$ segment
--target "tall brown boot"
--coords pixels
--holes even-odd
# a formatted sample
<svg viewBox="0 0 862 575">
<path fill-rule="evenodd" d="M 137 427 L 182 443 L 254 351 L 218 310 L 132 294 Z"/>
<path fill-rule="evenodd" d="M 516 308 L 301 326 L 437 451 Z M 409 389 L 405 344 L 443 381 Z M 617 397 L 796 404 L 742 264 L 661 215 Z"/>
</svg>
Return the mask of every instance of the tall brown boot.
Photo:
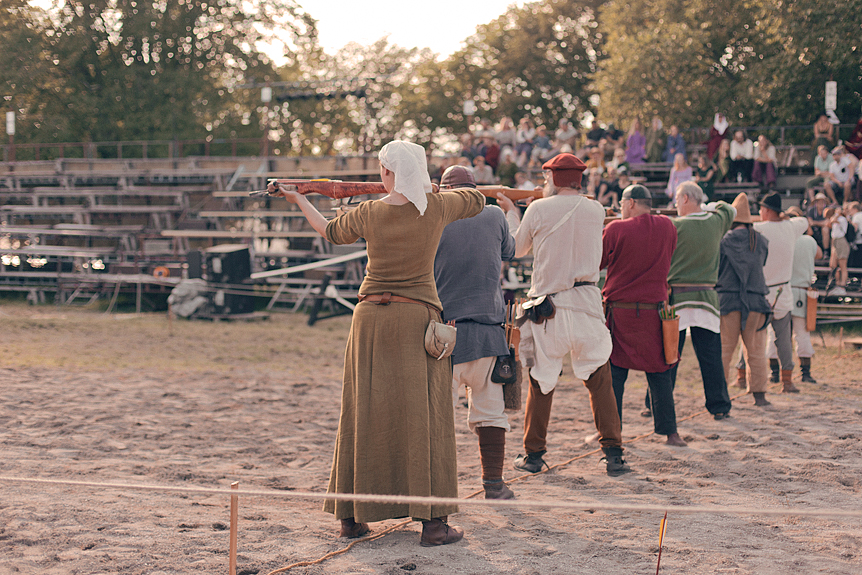
<svg viewBox="0 0 862 575">
<path fill-rule="evenodd" d="M 743 368 L 737 368 L 738 374 L 736 383 L 736 387 L 743 389 L 747 389 L 747 383 L 746 368 L 742 367 Z"/>
<path fill-rule="evenodd" d="M 780 365 L 778 359 L 769 359 L 770 364 L 771 374 L 770 381 L 773 383 L 779 383 L 779 375 Z"/>
<path fill-rule="evenodd" d="M 514 464 L 515 469 L 532 473 L 537 473 L 546 465 L 542 457 L 546 452 L 546 440 L 554 390 L 551 390 L 547 395 L 542 393 L 538 382 L 530 376 L 530 383 L 525 410 L 524 429 L 524 442 L 525 454 L 517 457 Z"/>
<path fill-rule="evenodd" d="M 477 427 L 476 432 L 479 439 L 479 444 L 483 484 L 486 499 L 514 499 L 514 494 L 502 479 L 502 471 L 505 454 L 505 429 L 497 427 Z"/>
<path fill-rule="evenodd" d="M 792 381 L 792 370 L 781 370 L 781 381 L 783 385 L 782 393 L 799 393 L 799 389 L 795 387 Z"/>
</svg>

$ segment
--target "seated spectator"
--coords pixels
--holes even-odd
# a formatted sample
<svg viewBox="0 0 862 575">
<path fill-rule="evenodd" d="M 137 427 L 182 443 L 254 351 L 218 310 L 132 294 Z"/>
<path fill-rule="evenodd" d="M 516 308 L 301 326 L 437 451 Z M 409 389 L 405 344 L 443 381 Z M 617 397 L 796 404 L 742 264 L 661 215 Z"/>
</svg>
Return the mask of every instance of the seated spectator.
<svg viewBox="0 0 862 575">
<path fill-rule="evenodd" d="M 613 123 L 609 124 L 605 134 L 605 139 L 604 150 L 606 154 L 610 154 L 616 147 L 625 147 L 626 134 L 621 130 L 617 129 Z"/>
<path fill-rule="evenodd" d="M 608 193 L 608 183 L 602 177 L 602 170 L 599 168 L 592 168 L 587 171 L 587 177 L 586 184 L 583 188 L 583 194 L 593 198 L 604 206 L 610 207 L 614 207 L 618 206 L 618 197 L 614 194 Z"/>
<path fill-rule="evenodd" d="M 496 133 L 496 140 L 501 149 L 501 151 L 507 148 L 514 150 L 516 143 L 516 130 L 513 121 L 510 117 L 503 117 L 499 123 Z"/>
<path fill-rule="evenodd" d="M 770 189 L 774 188 L 776 181 L 776 151 L 775 147 L 768 139 L 765 135 L 761 134 L 758 138 L 755 148 L 754 163 L 752 174 L 752 180 L 760 184 L 762 188 Z"/>
<path fill-rule="evenodd" d="M 564 118 L 559 120 L 558 128 L 555 133 L 555 138 L 559 145 L 568 144 L 573 150 L 576 146 L 579 132 L 568 120 Z"/>
<path fill-rule="evenodd" d="M 844 199 L 852 199 L 853 194 L 851 190 L 854 183 L 854 173 L 856 166 L 856 160 L 852 155 L 846 154 L 842 146 L 838 146 L 832 150 L 833 163 L 830 166 L 826 186 L 831 189 L 838 204 L 843 203 Z"/>
<path fill-rule="evenodd" d="M 587 169 L 600 168 L 603 172 L 606 168 L 604 158 L 604 154 L 601 148 L 597 146 L 590 149 L 589 158 L 586 162 Z"/>
<path fill-rule="evenodd" d="M 632 123 L 626 141 L 626 160 L 629 164 L 636 163 L 642 163 L 646 161 L 646 138 L 642 131 L 641 123 L 639 119 L 635 119 Z"/>
<path fill-rule="evenodd" d="M 662 161 L 662 155 L 665 148 L 665 143 L 666 137 L 662 121 L 658 116 L 654 116 L 650 125 L 646 130 L 646 141 L 647 162 L 656 163 Z"/>
<path fill-rule="evenodd" d="M 720 145 L 717 153 L 715 165 L 717 173 L 716 174 L 716 183 L 728 181 L 730 177 L 729 175 L 730 169 L 730 140 L 726 139 L 723 139 Z"/>
<path fill-rule="evenodd" d="M 821 113 L 813 126 L 814 140 L 813 147 L 825 146 L 828 149 L 835 145 L 834 130 L 834 126 L 829 120 L 827 114 Z"/>
<path fill-rule="evenodd" d="M 526 166 L 530 158 L 533 146 L 533 142 L 536 135 L 536 131 L 533 123 L 531 119 L 525 116 L 520 120 L 518 128 L 516 132 L 516 145 L 515 149 L 516 155 L 516 161 L 520 167 Z"/>
<path fill-rule="evenodd" d="M 496 132 L 493 127 L 490 119 L 482 118 L 479 123 L 479 125 L 475 127 L 473 131 L 474 139 L 483 140 L 489 137 L 495 140 L 496 136 Z"/>
<path fill-rule="evenodd" d="M 629 163 L 627 159 L 627 154 L 625 149 L 619 147 L 614 150 L 613 157 L 611 161 L 607 166 L 616 169 L 623 165 L 630 169 Z"/>
<path fill-rule="evenodd" d="M 842 296 L 847 294 L 845 289 L 848 278 L 848 259 L 850 252 L 850 247 L 846 237 L 849 223 L 840 206 L 826 208 L 824 214 L 825 218 L 830 224 L 830 228 L 832 247 L 830 254 L 830 268 L 835 271 L 835 287 L 826 294 Z"/>
<path fill-rule="evenodd" d="M 473 172 L 475 183 L 478 185 L 490 185 L 496 183 L 496 179 L 490 166 L 487 165 L 483 156 L 476 156 L 473 161 Z"/>
<path fill-rule="evenodd" d="M 601 173 L 598 174 L 601 182 L 596 193 L 596 200 L 604 206 L 610 207 L 616 211 L 620 208 L 619 203 L 619 199 L 624 188 L 619 188 L 619 178 L 616 169 L 608 167 L 607 178 L 601 178 Z M 627 173 L 627 168 L 623 168 Z M 591 184 L 588 180 L 588 186 Z"/>
<path fill-rule="evenodd" d="M 485 154 L 483 154 L 487 165 L 491 167 L 494 172 L 496 173 L 499 164 L 500 154 L 500 148 L 497 143 L 496 138 L 487 136 L 484 139 Z"/>
<path fill-rule="evenodd" d="M 545 126 L 540 126 L 536 128 L 536 135 L 533 141 L 533 151 L 532 149 L 529 165 L 531 167 L 540 167 L 546 160 L 546 158 L 552 148 L 550 140 Z"/>
<path fill-rule="evenodd" d="M 844 143 L 846 151 L 853 155 L 858 159 L 862 160 L 862 118 L 860 118 L 851 134 Z"/>
<path fill-rule="evenodd" d="M 698 163 L 696 168 L 694 181 L 698 183 L 703 192 L 707 197 L 709 202 L 713 202 L 715 193 L 714 186 L 717 175 L 717 170 L 708 155 L 700 154 L 698 157 Z"/>
<path fill-rule="evenodd" d="M 629 167 L 622 165 L 618 168 L 608 168 L 608 192 L 616 193 L 618 198 L 622 196 L 622 191 L 632 183 L 629 172 Z"/>
<path fill-rule="evenodd" d="M 823 189 L 828 195 L 832 195 L 830 199 L 833 204 L 837 203 L 831 188 L 824 185 L 829 176 L 829 167 L 833 161 L 828 148 L 821 144 L 817 149 L 817 153 L 814 160 L 814 176 L 806 182 L 805 199 L 807 203 L 813 202 L 814 196 L 818 188 Z"/>
<path fill-rule="evenodd" d="M 851 252 L 848 261 L 848 267 L 853 268 L 862 267 L 862 207 L 858 201 L 852 201 L 845 205 L 846 210 L 850 225 L 853 225 L 856 231 L 856 238 L 854 243 L 851 247 Z"/>
<path fill-rule="evenodd" d="M 591 123 L 591 128 L 586 135 L 586 144 L 589 149 L 600 145 L 605 138 L 606 134 L 605 130 L 601 128 L 597 119 L 593 119 Z"/>
<path fill-rule="evenodd" d="M 751 176 L 754 165 L 754 149 L 753 142 L 747 138 L 742 130 L 736 130 L 730 145 L 730 158 L 729 179 L 736 182 L 751 181 Z"/>
<path fill-rule="evenodd" d="M 468 133 L 463 133 L 459 138 L 460 152 L 460 156 L 467 158 L 471 163 L 474 156 L 473 145 L 473 138 L 472 134 Z"/>
<path fill-rule="evenodd" d="M 684 159 L 686 158 L 686 144 L 684 139 L 676 125 L 672 125 L 669 133 L 666 139 L 666 146 L 664 151 L 662 154 L 662 162 L 673 162 L 677 154 L 682 154 Z"/>
<path fill-rule="evenodd" d="M 825 216 L 825 212 L 828 202 L 827 196 L 823 193 L 816 193 L 812 204 L 807 211 L 806 215 L 808 219 L 812 235 L 825 254 L 830 249 L 830 233 L 824 233 L 824 230 L 830 230 L 830 224 Z"/>
<path fill-rule="evenodd" d="M 666 194 L 670 200 L 670 207 L 675 206 L 676 190 L 679 185 L 686 181 L 690 181 L 694 179 L 692 167 L 687 164 L 685 156 L 679 152 L 674 158 L 674 163 L 669 176 L 669 180 L 666 189 Z"/>
<path fill-rule="evenodd" d="M 515 187 L 515 175 L 519 170 L 514 158 L 514 151 L 510 148 L 506 148 L 501 153 L 501 160 L 496 173 L 501 185 L 508 187 Z"/>
<path fill-rule="evenodd" d="M 515 188 L 521 190 L 534 190 L 536 187 L 534 183 L 529 180 L 527 175 L 524 171 L 519 171 L 515 173 Z"/>
</svg>

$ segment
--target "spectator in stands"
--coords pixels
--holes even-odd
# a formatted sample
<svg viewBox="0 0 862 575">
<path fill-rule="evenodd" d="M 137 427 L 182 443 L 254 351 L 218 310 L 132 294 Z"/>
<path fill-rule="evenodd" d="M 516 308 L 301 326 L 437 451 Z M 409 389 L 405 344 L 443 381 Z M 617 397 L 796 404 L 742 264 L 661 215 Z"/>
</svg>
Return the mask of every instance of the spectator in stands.
<svg viewBox="0 0 862 575">
<path fill-rule="evenodd" d="M 815 194 L 813 201 L 806 214 L 811 230 L 811 234 L 825 253 L 829 251 L 830 247 L 830 233 L 827 231 L 832 227 L 825 215 L 825 211 L 829 200 L 824 193 L 819 192 Z M 823 230 L 827 230 L 825 234 Z"/>
<path fill-rule="evenodd" d="M 521 190 L 533 190 L 537 187 L 533 182 L 528 179 L 526 172 L 520 171 L 516 172 L 514 177 L 515 181 L 515 188 Z"/>
<path fill-rule="evenodd" d="M 587 147 L 591 148 L 598 146 L 605 139 L 606 133 L 604 129 L 599 124 L 598 119 L 593 119 L 591 123 L 591 128 L 586 135 L 586 143 Z"/>
<path fill-rule="evenodd" d="M 501 161 L 497 169 L 497 176 L 501 184 L 508 187 L 512 187 L 515 186 L 515 174 L 519 171 L 512 148 L 507 147 L 501 151 Z"/>
<path fill-rule="evenodd" d="M 605 134 L 605 139 L 604 150 L 605 154 L 611 154 L 616 147 L 625 147 L 626 134 L 621 130 L 617 129 L 613 123 L 609 124 Z"/>
<path fill-rule="evenodd" d="M 684 154 L 678 153 L 674 158 L 674 163 L 669 176 L 669 180 L 666 189 L 666 194 L 670 200 L 670 205 L 672 208 L 675 204 L 675 195 L 677 187 L 682 183 L 686 181 L 690 181 L 694 179 L 692 167 L 687 164 Z"/>
<path fill-rule="evenodd" d="M 488 137 L 495 138 L 496 136 L 496 132 L 493 128 L 491 120 L 486 118 L 482 118 L 473 133 L 475 139 L 483 140 Z"/>
<path fill-rule="evenodd" d="M 525 116 L 520 120 L 518 128 L 516 132 L 516 161 L 518 165 L 523 167 L 528 164 L 531 154 L 536 133 L 535 127 L 531 119 Z"/>
<path fill-rule="evenodd" d="M 729 124 L 724 114 L 719 112 L 715 114 L 714 122 L 710 129 L 708 141 L 705 143 L 707 147 L 706 154 L 710 161 L 714 159 L 721 143 L 726 137 Z"/>
<path fill-rule="evenodd" d="M 476 156 L 473 161 L 473 175 L 476 185 L 488 185 L 496 183 L 496 180 L 493 171 L 490 166 L 487 165 L 483 156 Z"/>
<path fill-rule="evenodd" d="M 835 145 L 834 126 L 829 120 L 827 114 L 821 113 L 813 126 L 814 140 L 813 147 L 825 146 L 828 149 Z"/>
<path fill-rule="evenodd" d="M 857 159 L 862 160 L 862 118 L 860 118 L 851 134 L 844 143 L 846 151 L 855 156 Z"/>
<path fill-rule="evenodd" d="M 622 191 L 632 183 L 629 176 L 629 169 L 626 165 L 622 165 L 618 168 L 608 168 L 608 192 L 612 192 L 617 194 L 617 198 L 621 197 Z"/>
<path fill-rule="evenodd" d="M 721 143 L 718 150 L 715 164 L 716 168 L 716 183 L 720 182 L 724 182 L 728 180 L 730 171 L 730 140 L 726 139 L 722 139 Z"/>
<path fill-rule="evenodd" d="M 589 158 L 586 163 L 587 169 L 600 168 L 603 172 L 606 167 L 604 159 L 604 154 L 602 150 L 599 146 L 594 146 L 590 151 Z"/>
<path fill-rule="evenodd" d="M 547 131 L 546 127 L 543 125 L 536 128 L 536 135 L 533 142 L 533 148 L 530 157 L 529 165 L 531 168 L 541 166 L 547 158 L 552 147 Z"/>
<path fill-rule="evenodd" d="M 703 192 L 706 196 L 708 202 L 712 202 L 715 194 L 714 186 L 716 178 L 716 169 L 709 156 L 702 154 L 698 156 L 698 164 L 695 173 L 694 181 L 698 183 Z"/>
<path fill-rule="evenodd" d="M 776 151 L 775 147 L 768 139 L 765 135 L 761 134 L 758 138 L 755 148 L 754 163 L 752 174 L 752 179 L 756 182 L 760 184 L 762 188 L 770 189 L 774 188 L 776 181 Z"/>
<path fill-rule="evenodd" d="M 833 193 L 837 203 L 842 204 L 845 198 L 852 199 L 852 187 L 854 183 L 854 173 L 856 160 L 852 155 L 846 154 L 842 146 L 837 146 L 832 151 L 833 162 L 830 166 L 826 186 L 830 188 Z"/>
<path fill-rule="evenodd" d="M 751 181 L 751 176 L 754 165 L 754 149 L 753 142 L 747 138 L 743 130 L 736 130 L 733 139 L 730 144 L 730 162 L 729 179 L 736 182 Z"/>
<path fill-rule="evenodd" d="M 603 179 L 601 168 L 594 168 L 589 171 L 588 181 L 585 189 L 586 195 L 590 196 L 604 206 L 619 209 L 618 194 L 609 191 L 609 183 Z"/>
<path fill-rule="evenodd" d="M 485 150 L 484 156 L 486 164 L 491 167 L 494 172 L 496 173 L 499 164 L 500 154 L 500 148 L 494 136 L 486 136 L 483 138 Z"/>
<path fill-rule="evenodd" d="M 837 202 L 830 186 L 825 186 L 825 182 L 829 175 L 829 167 L 833 161 L 828 148 L 823 145 L 819 145 L 817 149 L 817 153 L 814 160 L 814 177 L 810 178 L 806 183 L 805 196 L 805 202 L 810 203 L 813 201 L 817 188 L 822 188 L 827 195 L 830 195 L 833 204 Z"/>
<path fill-rule="evenodd" d="M 472 134 L 468 132 L 463 134 L 459 137 L 460 151 L 460 156 L 466 158 L 471 162 L 474 156 L 473 147 L 473 139 Z"/>
<path fill-rule="evenodd" d="M 677 126 L 673 124 L 666 139 L 666 146 L 662 156 L 662 161 L 667 162 L 673 162 L 677 154 L 682 154 L 685 159 L 686 155 L 686 144 L 684 139 Z"/>
<path fill-rule="evenodd" d="M 646 145 L 647 161 L 651 163 L 656 163 L 662 161 L 662 156 L 665 145 L 666 137 L 662 121 L 658 116 L 654 116 L 649 127 L 646 130 Z"/>
<path fill-rule="evenodd" d="M 850 225 L 854 226 L 856 233 L 855 241 L 851 248 L 851 252 L 848 261 L 848 268 L 857 268 L 862 267 L 862 205 L 857 201 L 852 201 L 845 206 L 848 216 Z M 862 166 L 862 161 L 859 165 Z"/>
<path fill-rule="evenodd" d="M 625 149 L 619 147 L 614 150 L 613 157 L 611 161 L 607 166 L 612 168 L 617 169 L 622 166 L 627 166 L 625 167 L 630 168 L 630 164 L 627 158 L 627 153 Z"/>
<path fill-rule="evenodd" d="M 579 131 L 570 123 L 568 119 L 559 119 L 558 128 L 555 133 L 555 138 L 560 146 L 567 144 L 573 149 L 576 147 Z"/>
<path fill-rule="evenodd" d="M 635 119 L 631 124 L 626 142 L 626 160 L 629 164 L 636 163 L 643 163 L 646 159 L 646 138 L 642 131 L 642 127 L 640 119 Z"/>
<path fill-rule="evenodd" d="M 516 130 L 513 121 L 510 117 L 503 117 L 499 123 L 496 133 L 496 140 L 501 149 L 501 151 L 507 148 L 514 150 L 516 143 Z"/>
</svg>

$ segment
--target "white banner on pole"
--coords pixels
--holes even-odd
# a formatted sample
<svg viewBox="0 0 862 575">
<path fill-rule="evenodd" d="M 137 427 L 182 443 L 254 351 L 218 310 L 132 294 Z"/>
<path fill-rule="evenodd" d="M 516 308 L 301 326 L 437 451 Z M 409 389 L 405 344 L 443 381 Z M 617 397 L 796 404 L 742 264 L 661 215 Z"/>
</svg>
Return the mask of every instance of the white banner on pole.
<svg viewBox="0 0 862 575">
<path fill-rule="evenodd" d="M 837 109 L 837 82 L 833 81 L 827 81 L 825 84 L 825 109 L 833 111 Z"/>
<path fill-rule="evenodd" d="M 15 111 L 10 111 L 6 113 L 6 129 L 7 135 L 15 135 Z"/>
</svg>

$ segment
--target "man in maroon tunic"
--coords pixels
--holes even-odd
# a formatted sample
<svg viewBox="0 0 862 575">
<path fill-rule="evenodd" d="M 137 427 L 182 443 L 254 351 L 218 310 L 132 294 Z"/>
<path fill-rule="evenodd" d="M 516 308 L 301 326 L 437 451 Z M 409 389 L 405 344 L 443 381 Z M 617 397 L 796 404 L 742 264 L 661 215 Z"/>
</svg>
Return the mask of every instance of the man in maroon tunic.
<svg viewBox="0 0 862 575">
<path fill-rule="evenodd" d="M 621 421 L 624 386 L 630 369 L 645 371 L 649 386 L 655 433 L 667 436 L 667 444 L 678 446 L 686 445 L 677 432 L 670 365 L 665 362 L 659 311 L 666 304 L 668 291 L 667 279 L 673 252 L 677 243 L 677 231 L 671 220 L 665 216 L 651 215 L 651 194 L 643 185 L 631 185 L 624 190 L 621 198 L 622 219 L 611 223 L 604 228 L 601 268 L 607 268 L 607 275 L 603 290 L 606 312 L 607 324 L 612 336 L 613 348 L 610 359 L 614 390 Z"/>
</svg>

